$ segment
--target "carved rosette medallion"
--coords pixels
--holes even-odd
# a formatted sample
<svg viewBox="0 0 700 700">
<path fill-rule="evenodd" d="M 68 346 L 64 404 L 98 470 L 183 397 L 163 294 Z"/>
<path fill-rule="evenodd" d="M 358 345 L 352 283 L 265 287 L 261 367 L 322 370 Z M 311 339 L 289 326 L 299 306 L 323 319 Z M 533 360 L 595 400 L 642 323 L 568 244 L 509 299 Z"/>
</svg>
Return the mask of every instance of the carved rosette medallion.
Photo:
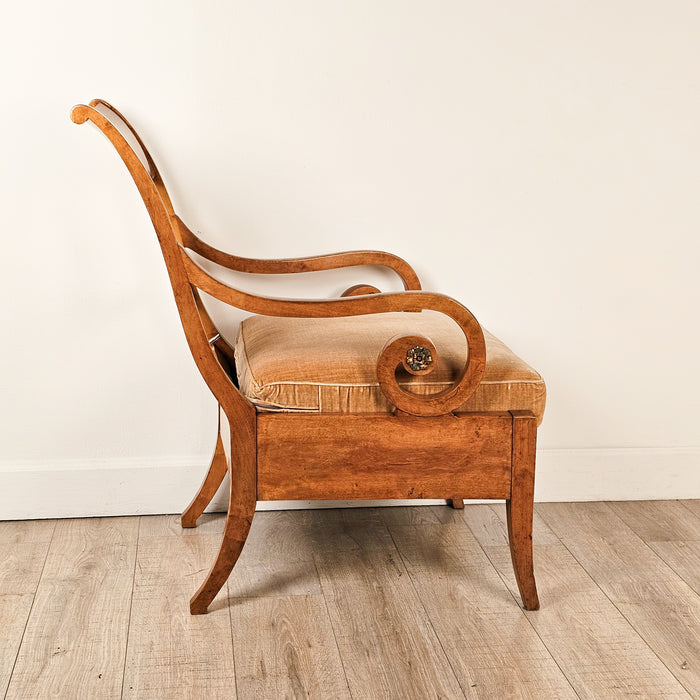
<svg viewBox="0 0 700 700">
<path fill-rule="evenodd" d="M 409 349 L 406 354 L 406 364 L 412 371 L 417 372 L 426 370 L 432 364 L 433 360 L 430 349 L 420 346 L 416 346 Z"/>
</svg>

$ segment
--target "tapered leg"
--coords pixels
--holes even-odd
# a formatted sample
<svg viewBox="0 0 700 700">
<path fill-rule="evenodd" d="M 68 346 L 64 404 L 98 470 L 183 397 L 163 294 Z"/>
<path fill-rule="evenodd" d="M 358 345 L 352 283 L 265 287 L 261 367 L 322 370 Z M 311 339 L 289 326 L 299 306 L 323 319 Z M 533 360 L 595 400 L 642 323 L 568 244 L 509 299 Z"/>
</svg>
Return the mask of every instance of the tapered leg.
<svg viewBox="0 0 700 700">
<path fill-rule="evenodd" d="M 255 509 L 255 499 L 251 503 L 234 505 L 231 499 L 219 553 L 207 577 L 190 601 L 190 611 L 193 615 L 206 613 L 209 606 L 226 581 L 239 557 L 246 540 L 252 521 Z M 231 491 L 235 488 L 232 483 Z"/>
<path fill-rule="evenodd" d="M 511 498 L 506 501 L 506 508 L 509 542 L 514 571 L 524 608 L 528 610 L 539 610 L 539 603 L 534 576 L 532 536 L 534 494 L 536 431 L 536 418 L 529 412 L 517 412 L 513 411 L 513 432 Z"/>
<path fill-rule="evenodd" d="M 189 528 L 196 527 L 196 521 L 200 517 L 215 495 L 222 482 L 227 470 L 227 464 L 221 436 L 221 421 L 219 417 L 219 422 L 216 446 L 209 469 L 198 492 L 181 516 L 181 524 L 183 528 Z"/>
<path fill-rule="evenodd" d="M 447 499 L 447 504 L 453 508 L 456 509 L 463 509 L 464 507 L 464 503 L 463 499 L 453 498 L 451 499 Z"/>
<path fill-rule="evenodd" d="M 238 416 L 230 422 L 236 428 L 234 437 L 230 435 L 229 420 L 225 420 L 221 440 L 230 440 L 231 447 L 229 497 L 229 505 L 221 545 L 216 559 L 203 583 L 191 599 L 190 604 L 190 614 L 204 614 L 211 603 L 226 581 L 241 552 L 250 529 L 256 506 L 256 444 L 254 411 L 251 411 L 252 416 Z"/>
</svg>

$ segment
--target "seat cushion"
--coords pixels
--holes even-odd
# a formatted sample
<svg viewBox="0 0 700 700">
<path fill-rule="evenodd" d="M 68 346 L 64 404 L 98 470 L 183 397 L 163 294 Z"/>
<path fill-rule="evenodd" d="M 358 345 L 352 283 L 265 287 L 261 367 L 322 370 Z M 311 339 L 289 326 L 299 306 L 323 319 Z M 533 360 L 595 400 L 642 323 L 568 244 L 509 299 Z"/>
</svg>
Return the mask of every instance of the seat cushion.
<svg viewBox="0 0 700 700">
<path fill-rule="evenodd" d="M 424 311 L 420 313 L 391 313 L 341 318 L 306 319 L 253 316 L 242 321 L 235 345 L 236 366 L 240 390 L 261 411 L 293 411 L 335 413 L 391 412 L 394 407 L 385 397 L 377 381 L 376 370 L 377 359 L 387 340 L 400 333 L 413 333 L 428 337 L 437 349 L 438 359 L 434 371 L 426 375 L 412 375 L 400 368 L 397 373 L 398 383 L 418 394 L 434 393 L 449 386 L 464 365 L 467 349 L 464 335 L 453 320 L 438 312 Z M 544 409 L 546 392 L 543 378 L 499 340 L 484 330 L 486 345 L 486 366 L 480 387 L 456 412 L 502 412 L 510 410 L 531 410 L 541 422 Z"/>
</svg>

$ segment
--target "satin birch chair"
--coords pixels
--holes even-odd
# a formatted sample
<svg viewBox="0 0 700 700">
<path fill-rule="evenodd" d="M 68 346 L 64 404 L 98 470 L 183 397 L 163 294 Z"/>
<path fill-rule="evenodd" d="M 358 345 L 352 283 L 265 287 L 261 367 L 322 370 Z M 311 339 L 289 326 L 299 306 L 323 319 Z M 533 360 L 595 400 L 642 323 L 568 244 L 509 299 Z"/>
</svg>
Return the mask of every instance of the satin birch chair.
<svg viewBox="0 0 700 700">
<path fill-rule="evenodd" d="M 230 476 L 229 503 L 221 546 L 216 560 L 190 604 L 191 614 L 204 613 L 227 579 L 245 543 L 258 500 L 375 499 L 444 498 L 461 508 L 464 498 L 505 500 L 512 562 L 524 607 L 530 611 L 539 607 L 533 570 L 532 533 L 536 432 L 544 410 L 545 388 L 542 377 L 484 330 L 466 307 L 446 296 L 422 290 L 417 274 L 403 259 L 384 252 L 358 251 L 296 259 L 259 260 L 240 257 L 217 250 L 196 236 L 176 214 L 161 175 L 138 134 L 116 109 L 101 99 L 73 108 L 72 118 L 78 125 L 90 120 L 111 141 L 129 171 L 143 199 L 160 243 L 187 341 L 198 369 L 220 405 L 219 433 L 211 465 L 198 493 L 182 515 L 182 527 L 194 527 L 228 472 Z M 357 284 L 336 299 L 304 300 L 259 296 L 224 284 L 196 263 L 190 252 L 220 266 L 244 273 L 285 274 L 370 265 L 392 269 L 402 281 L 405 292 L 383 293 L 371 285 Z M 201 291 L 253 315 L 243 321 L 234 344 L 223 338 L 202 302 Z"/>
</svg>

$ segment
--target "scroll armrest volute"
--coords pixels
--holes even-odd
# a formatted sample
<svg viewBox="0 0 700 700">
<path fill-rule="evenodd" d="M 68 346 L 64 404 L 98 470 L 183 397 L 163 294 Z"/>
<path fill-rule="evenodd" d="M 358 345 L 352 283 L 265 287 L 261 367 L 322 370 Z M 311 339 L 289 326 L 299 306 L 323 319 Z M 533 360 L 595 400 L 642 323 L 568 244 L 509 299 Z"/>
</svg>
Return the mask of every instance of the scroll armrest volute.
<svg viewBox="0 0 700 700">
<path fill-rule="evenodd" d="M 377 293 L 326 300 L 299 300 L 267 297 L 251 294 L 231 287 L 214 278 L 201 268 L 181 249 L 183 262 L 190 282 L 193 286 L 222 301 L 238 308 L 261 315 L 303 318 L 321 318 L 344 317 L 401 311 L 416 312 L 424 310 L 433 310 L 447 315 L 457 323 L 465 337 L 468 349 L 462 369 L 453 383 L 445 389 L 435 394 L 418 395 L 399 385 L 395 372 L 400 365 L 412 374 L 426 374 L 432 371 L 438 358 L 438 350 L 428 338 L 413 334 L 397 336 L 389 340 L 380 354 L 377 365 L 378 382 L 387 399 L 400 410 L 413 415 L 429 416 L 449 413 L 463 404 L 476 391 L 484 372 L 486 356 L 484 336 L 478 321 L 468 309 L 452 298 L 439 294 L 420 291 L 410 291 L 394 293 Z"/>
<path fill-rule="evenodd" d="M 400 277 L 406 290 L 421 290 L 421 285 L 418 276 L 411 266 L 401 258 L 393 254 L 380 251 L 352 251 L 311 257 L 283 259 L 260 259 L 240 257 L 223 252 L 204 242 L 186 226 L 178 216 L 173 216 L 174 224 L 177 228 L 184 246 L 210 261 L 234 271 L 259 274 L 285 274 L 311 272 L 357 266 L 379 266 L 391 269 Z"/>
</svg>

